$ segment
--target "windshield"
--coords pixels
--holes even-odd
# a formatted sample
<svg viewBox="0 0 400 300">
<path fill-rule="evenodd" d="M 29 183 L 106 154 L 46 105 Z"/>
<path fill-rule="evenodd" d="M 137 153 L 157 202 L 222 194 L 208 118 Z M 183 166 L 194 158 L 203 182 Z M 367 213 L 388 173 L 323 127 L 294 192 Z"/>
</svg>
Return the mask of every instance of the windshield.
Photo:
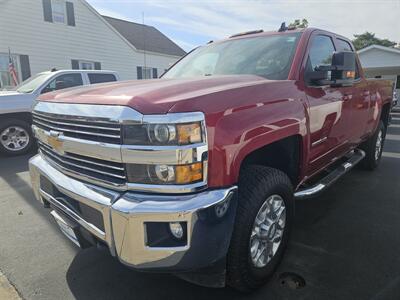
<svg viewBox="0 0 400 300">
<path fill-rule="evenodd" d="M 20 92 L 21 93 L 30 93 L 43 84 L 46 80 L 52 76 L 52 74 L 38 74 L 36 75 L 31 77 L 25 81 L 20 84 L 20 85 L 16 87 L 16 91 Z"/>
<path fill-rule="evenodd" d="M 168 71 L 162 78 L 183 78 L 203 76 L 247 74 L 260 76 L 270 79 L 287 79 L 300 33 L 293 33 L 291 34 L 264 36 L 224 41 L 225 42 L 210 44 L 196 49 L 185 57 Z"/>
</svg>

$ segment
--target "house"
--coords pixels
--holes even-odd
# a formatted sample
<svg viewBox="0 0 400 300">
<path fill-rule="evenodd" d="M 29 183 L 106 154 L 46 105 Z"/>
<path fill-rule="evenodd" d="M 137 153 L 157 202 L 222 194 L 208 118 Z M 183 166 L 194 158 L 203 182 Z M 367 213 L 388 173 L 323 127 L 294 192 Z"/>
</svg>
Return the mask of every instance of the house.
<svg viewBox="0 0 400 300">
<path fill-rule="evenodd" d="M 13 85 L 9 70 L 9 50 L 20 82 L 39 72 L 53 68 L 62 69 L 100 69 L 117 71 L 122 79 L 140 79 L 157 77 L 185 53 L 182 49 L 154 27 L 101 16 L 95 9 L 84 0 L 25 0 L 11 1 L 0 1 L 0 28 L 2 28 L 0 35 L 0 87 Z"/>
<path fill-rule="evenodd" d="M 378 78 L 389 79 L 393 81 L 396 86 L 397 92 L 400 95 L 400 49 L 381 46 L 379 45 L 372 45 L 358 51 L 359 56 L 362 66 L 367 77 L 372 78 Z"/>
</svg>

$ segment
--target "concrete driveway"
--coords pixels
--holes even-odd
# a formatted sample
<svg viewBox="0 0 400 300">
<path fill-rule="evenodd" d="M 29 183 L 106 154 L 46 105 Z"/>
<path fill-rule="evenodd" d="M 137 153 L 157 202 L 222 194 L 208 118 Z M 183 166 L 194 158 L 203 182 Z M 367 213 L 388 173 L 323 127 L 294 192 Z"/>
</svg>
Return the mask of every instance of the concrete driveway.
<svg viewBox="0 0 400 300">
<path fill-rule="evenodd" d="M 13 158 L 0 157 L 0 269 L 24 299 L 174 299 L 234 299 L 238 298 L 253 299 L 400 299 L 400 113 L 395 113 L 389 133 L 380 167 L 374 172 L 367 172 L 356 169 L 347 175 L 322 196 L 316 199 L 298 202 L 296 220 L 288 250 L 276 275 L 265 287 L 250 295 L 241 295 L 230 289 L 209 289 L 190 284 L 173 276 L 135 272 L 124 267 L 106 253 L 95 249 L 80 251 L 59 232 L 48 213 L 34 198 L 30 188 L 27 160 L 29 156 Z M 305 286 L 290 277 L 286 273 L 298 275 L 305 280 Z"/>
</svg>

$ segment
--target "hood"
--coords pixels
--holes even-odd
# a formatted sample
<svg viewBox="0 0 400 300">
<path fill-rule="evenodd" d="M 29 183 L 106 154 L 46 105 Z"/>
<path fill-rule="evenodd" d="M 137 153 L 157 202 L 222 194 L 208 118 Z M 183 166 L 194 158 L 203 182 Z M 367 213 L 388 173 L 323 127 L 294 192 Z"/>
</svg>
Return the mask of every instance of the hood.
<svg viewBox="0 0 400 300">
<path fill-rule="evenodd" d="M 160 114 L 167 113 L 174 106 L 178 103 L 188 100 L 196 99 L 216 93 L 232 90 L 237 88 L 255 85 L 266 81 L 266 79 L 258 76 L 250 75 L 234 75 L 230 76 L 215 76 L 186 79 L 162 79 L 125 81 L 114 83 L 99 84 L 85 87 L 70 89 L 42 95 L 38 100 L 45 101 L 65 103 L 90 104 L 115 105 L 129 106 L 138 111 L 144 114 Z"/>
<path fill-rule="evenodd" d="M 1 113 L 27 112 L 31 111 L 31 108 L 35 99 L 35 94 L 27 94 L 21 93 L 14 91 L 0 91 L 0 107 Z"/>
</svg>

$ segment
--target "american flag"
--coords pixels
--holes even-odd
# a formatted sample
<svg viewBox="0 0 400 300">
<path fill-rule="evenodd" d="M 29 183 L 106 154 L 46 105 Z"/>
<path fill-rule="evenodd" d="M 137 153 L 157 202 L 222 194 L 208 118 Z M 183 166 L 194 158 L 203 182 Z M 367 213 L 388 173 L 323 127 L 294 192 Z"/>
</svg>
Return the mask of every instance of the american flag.
<svg viewBox="0 0 400 300">
<path fill-rule="evenodd" d="M 16 70 L 14 64 L 13 57 L 12 59 L 10 48 L 9 50 L 9 63 L 8 70 L 10 74 L 14 86 L 18 85 L 18 78 Z"/>
</svg>

